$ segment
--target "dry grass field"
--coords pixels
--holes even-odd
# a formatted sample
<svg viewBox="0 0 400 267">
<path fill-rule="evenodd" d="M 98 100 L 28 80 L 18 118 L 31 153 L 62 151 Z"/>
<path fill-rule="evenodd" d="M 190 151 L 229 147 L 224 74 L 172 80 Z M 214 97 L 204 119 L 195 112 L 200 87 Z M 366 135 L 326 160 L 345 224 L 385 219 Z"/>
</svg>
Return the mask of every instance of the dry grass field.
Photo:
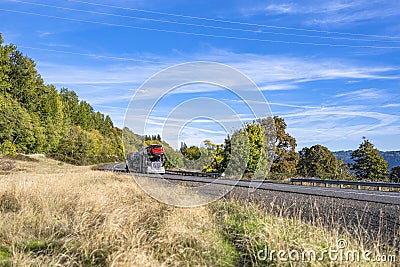
<svg viewBox="0 0 400 267">
<path fill-rule="evenodd" d="M 322 251 L 336 246 L 338 240 L 346 240 L 348 249 L 359 251 L 369 249 L 373 253 L 395 253 L 394 247 L 382 252 L 377 245 L 366 248 L 363 243 L 350 237 L 346 234 L 302 223 L 298 220 L 273 216 L 253 203 L 241 204 L 234 200 L 220 200 L 204 207 L 192 208 L 175 208 L 156 201 L 143 193 L 130 175 L 94 171 L 89 167 L 77 167 L 65 164 L 38 155 L 33 157 L 38 161 L 13 161 L 0 159 L 6 167 L 0 175 L 0 266 L 259 266 L 382 266 L 382 264 L 362 260 L 354 262 L 343 262 L 333 261 L 326 257 L 320 260 L 300 262 L 279 260 L 275 257 L 272 261 L 257 258 L 257 253 L 267 245 L 270 250 L 296 250 L 300 252 L 307 250 Z"/>
</svg>

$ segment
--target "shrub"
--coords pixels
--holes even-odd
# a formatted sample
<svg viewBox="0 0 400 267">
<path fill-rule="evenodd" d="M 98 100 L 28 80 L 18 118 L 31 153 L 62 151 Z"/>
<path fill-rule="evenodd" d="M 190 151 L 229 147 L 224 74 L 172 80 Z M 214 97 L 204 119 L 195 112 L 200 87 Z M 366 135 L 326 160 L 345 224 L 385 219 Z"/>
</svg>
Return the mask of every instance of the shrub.
<svg viewBox="0 0 400 267">
<path fill-rule="evenodd" d="M 16 154 L 16 149 L 15 145 L 11 142 L 10 141 L 6 141 L 0 146 L 0 150 L 3 155 L 11 156 L 15 156 Z"/>
</svg>

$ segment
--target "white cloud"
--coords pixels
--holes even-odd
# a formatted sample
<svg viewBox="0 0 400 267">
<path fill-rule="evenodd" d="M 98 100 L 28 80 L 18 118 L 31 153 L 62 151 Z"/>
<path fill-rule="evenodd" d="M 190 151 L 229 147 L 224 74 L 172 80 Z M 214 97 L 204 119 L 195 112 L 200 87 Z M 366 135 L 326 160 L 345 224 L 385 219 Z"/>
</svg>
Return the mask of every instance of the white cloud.
<svg viewBox="0 0 400 267">
<path fill-rule="evenodd" d="M 331 143 L 331 147 L 337 147 L 340 142 L 344 139 L 358 139 L 362 136 L 383 136 L 393 132 L 394 129 L 398 129 L 400 120 L 400 116 L 397 115 L 387 114 L 381 112 L 369 111 L 367 107 L 357 106 L 336 106 L 332 107 L 322 107 L 318 109 L 313 109 L 292 113 L 282 114 L 288 125 L 288 130 L 297 140 L 301 140 L 299 146 L 307 146 L 319 143 L 326 144 Z M 336 145 L 333 141 L 337 141 Z"/>
<path fill-rule="evenodd" d="M 352 101 L 369 100 L 384 99 L 388 97 L 388 94 L 383 90 L 374 88 L 371 88 L 367 89 L 361 89 L 335 95 L 336 98 L 343 98 L 343 100 L 347 102 Z"/>
<path fill-rule="evenodd" d="M 383 105 L 382 108 L 395 108 L 400 107 L 400 104 L 398 103 L 391 103 L 389 104 Z"/>
<path fill-rule="evenodd" d="M 366 20 L 379 19 L 396 16 L 400 14 L 400 5 L 398 1 L 365 0 L 345 1 L 302 1 L 301 3 L 291 2 L 277 4 L 270 1 L 265 4 L 257 4 L 254 6 L 241 7 L 240 11 L 244 16 L 265 15 L 277 15 L 302 15 L 303 24 L 309 25 L 316 24 L 320 24 L 332 26 L 336 24 L 347 24 Z"/>
<path fill-rule="evenodd" d="M 125 65 L 118 62 L 114 64 L 110 63 L 106 65 L 91 65 L 87 66 L 58 64 L 46 62 L 38 62 L 37 66 L 39 70 L 46 82 L 59 85 L 68 85 L 72 87 L 75 85 L 101 85 L 118 86 L 124 84 L 130 84 L 131 88 L 135 88 L 151 76 L 164 69 L 180 62 L 189 62 L 195 60 L 202 60 L 216 62 L 220 62 L 233 67 L 242 72 L 259 85 L 261 90 L 287 90 L 296 89 L 298 83 L 321 80 L 342 79 L 399 79 L 398 76 L 389 75 L 388 73 L 399 69 L 391 66 L 368 66 L 347 62 L 345 60 L 316 58 L 317 59 L 306 59 L 293 57 L 269 55 L 249 54 L 235 53 L 222 50 L 213 50 L 208 53 L 199 53 L 192 55 L 183 55 L 179 58 L 171 58 L 167 57 L 158 59 L 164 64 L 157 63 L 137 63 L 127 62 Z"/>
<path fill-rule="evenodd" d="M 334 106 L 321 107 L 323 102 L 308 101 L 305 95 L 302 100 L 292 99 L 285 103 L 285 95 L 306 93 L 310 82 L 329 80 L 339 80 L 345 84 L 347 80 L 353 81 L 357 80 L 360 84 L 369 80 L 392 80 L 399 79 L 397 67 L 359 64 L 341 59 L 319 58 L 302 58 L 283 56 L 234 53 L 222 50 L 211 49 L 208 53 L 199 53 L 192 55 L 181 54 L 180 57 L 172 57 L 158 58 L 164 64 L 127 62 L 123 65 L 120 61 L 110 62 L 106 65 L 66 65 L 38 62 L 38 66 L 45 81 L 74 89 L 78 94 L 103 112 L 111 115 L 117 126 L 123 127 L 125 108 L 134 93 L 145 80 L 164 68 L 180 62 L 199 60 L 222 62 L 241 71 L 256 83 L 260 89 L 272 96 L 271 106 L 284 108 L 285 112 L 281 114 L 273 114 L 284 117 L 289 127 L 289 132 L 299 140 L 300 145 L 308 145 L 312 143 L 328 143 L 335 139 L 342 140 L 344 136 L 355 139 L 362 135 L 374 134 L 381 135 L 388 130 L 395 131 L 395 124 L 400 122 L 397 116 L 386 114 L 381 111 L 372 112 L 363 107 L 353 106 L 348 107 Z M 331 101 L 347 101 L 365 99 L 380 99 L 387 96 L 383 89 L 369 88 L 340 93 L 330 92 Z M 217 140 L 221 139 L 222 133 L 200 127 L 190 130 L 198 135 L 187 135 L 185 140 L 189 143 L 194 143 L 200 135 Z M 182 88 L 176 91 L 182 93 L 200 93 L 221 90 L 218 86 L 199 86 L 190 88 Z M 155 117 L 148 121 L 148 130 L 159 132 L 164 122 L 159 118 Z M 155 87 L 143 94 L 143 101 L 151 101 L 160 94 L 160 88 Z M 189 117 L 198 115 L 206 108 L 217 114 L 218 110 L 202 105 L 190 110 Z M 251 118 L 246 114 L 239 114 L 242 119 Z M 217 118 L 223 122 L 229 122 L 230 118 Z M 170 121 L 178 126 L 182 125 L 182 121 Z M 257 105 L 257 100 L 251 100 L 248 104 Z M 130 120 L 144 120 L 140 116 L 135 119 L 134 115 Z M 385 107 L 396 107 L 393 103 Z M 273 98 L 277 94 L 281 94 L 279 98 Z M 160 112 L 158 116 L 163 117 L 164 113 Z M 187 119 L 179 117 L 175 120 Z M 260 98 L 260 103 L 265 104 Z"/>
<path fill-rule="evenodd" d="M 291 13 L 296 12 L 293 4 L 269 4 L 269 5 L 265 7 L 265 11 L 269 11 L 271 12 L 280 14 L 285 13 Z"/>
</svg>

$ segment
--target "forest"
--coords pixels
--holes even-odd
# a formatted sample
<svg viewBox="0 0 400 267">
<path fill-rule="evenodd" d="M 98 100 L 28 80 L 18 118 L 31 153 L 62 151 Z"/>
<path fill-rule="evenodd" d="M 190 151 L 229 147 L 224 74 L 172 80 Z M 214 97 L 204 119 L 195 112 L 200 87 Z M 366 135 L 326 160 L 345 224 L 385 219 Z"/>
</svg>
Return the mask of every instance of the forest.
<svg viewBox="0 0 400 267">
<path fill-rule="evenodd" d="M 80 100 L 75 92 L 66 88 L 58 90 L 55 86 L 46 84 L 36 69 L 34 61 L 22 53 L 13 44 L 5 45 L 0 34 L 0 153 L 7 155 L 13 155 L 17 153 L 41 153 L 74 164 L 89 164 L 101 162 L 106 162 L 123 159 L 122 134 L 121 130 L 115 127 L 110 117 L 99 112 L 95 112 L 91 105 L 84 100 Z"/>
</svg>

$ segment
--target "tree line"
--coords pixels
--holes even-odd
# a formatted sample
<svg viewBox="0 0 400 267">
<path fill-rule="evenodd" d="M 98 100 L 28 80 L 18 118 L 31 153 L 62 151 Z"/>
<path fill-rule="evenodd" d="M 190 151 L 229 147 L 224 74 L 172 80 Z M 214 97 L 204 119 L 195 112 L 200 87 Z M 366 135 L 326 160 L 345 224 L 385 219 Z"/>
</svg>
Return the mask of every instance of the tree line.
<svg viewBox="0 0 400 267">
<path fill-rule="evenodd" d="M 319 144 L 309 147 L 304 147 L 298 153 L 296 150 L 297 144 L 296 139 L 286 132 L 287 126 L 283 118 L 274 116 L 274 133 L 264 133 L 263 134 L 262 120 L 255 121 L 244 125 L 243 129 L 237 130 L 232 136 L 225 139 L 224 143 L 219 145 L 211 144 L 208 140 L 204 148 L 194 146 L 188 147 L 184 142 L 181 146 L 180 151 L 187 160 L 191 160 L 194 167 L 200 168 L 204 171 L 209 172 L 224 172 L 229 164 L 232 164 L 232 142 L 233 136 L 244 135 L 247 142 L 241 142 L 246 147 L 234 146 L 239 150 L 249 152 L 245 155 L 240 156 L 247 159 L 247 164 L 244 171 L 244 177 L 252 177 L 261 166 L 270 166 L 270 170 L 268 176 L 269 179 L 278 179 L 293 176 L 316 177 L 326 179 L 353 179 L 379 181 L 387 181 L 400 182 L 400 167 L 393 167 L 390 174 L 388 170 L 388 164 L 379 153 L 379 152 L 369 140 L 364 137 L 362 142 L 357 149 L 352 152 L 351 157 L 355 163 L 347 164 L 340 159 L 337 159 L 328 148 Z M 269 134 L 275 137 L 274 144 L 274 156 L 263 154 L 266 149 L 262 135 Z M 205 166 L 203 161 L 195 161 L 205 154 L 207 159 L 211 159 L 211 163 Z M 261 169 L 261 172 L 265 175 L 268 171 Z"/>
<path fill-rule="evenodd" d="M 75 164 L 85 164 L 109 161 L 123 158 L 122 135 L 121 130 L 115 127 L 110 117 L 99 112 L 95 112 L 92 106 L 84 100 L 80 100 L 75 92 L 63 87 L 59 92 L 55 86 L 46 84 L 36 69 L 34 61 L 23 54 L 13 44 L 5 45 L 0 34 L 0 153 L 11 155 L 18 153 L 44 153 L 56 158 Z"/>
</svg>

